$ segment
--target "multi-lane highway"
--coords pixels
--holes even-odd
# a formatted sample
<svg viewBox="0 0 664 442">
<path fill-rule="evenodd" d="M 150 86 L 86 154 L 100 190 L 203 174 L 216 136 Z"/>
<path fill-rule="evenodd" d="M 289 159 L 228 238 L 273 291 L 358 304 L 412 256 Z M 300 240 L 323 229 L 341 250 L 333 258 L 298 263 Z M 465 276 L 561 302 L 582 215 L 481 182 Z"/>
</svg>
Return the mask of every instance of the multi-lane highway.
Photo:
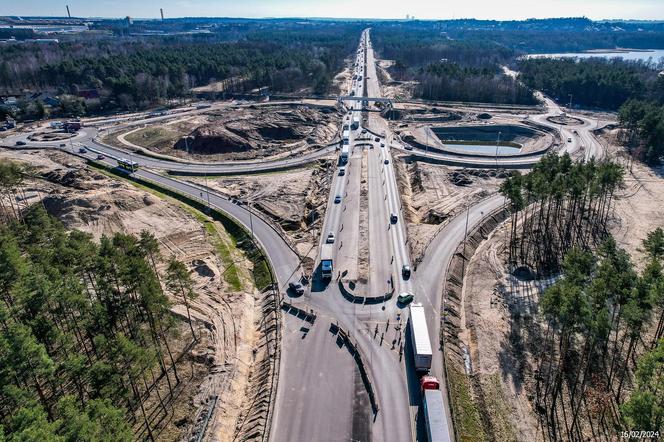
<svg viewBox="0 0 664 442">
<path fill-rule="evenodd" d="M 205 202 L 209 191 L 200 186 L 155 173 L 151 169 L 197 174 L 247 173 L 295 167 L 347 148 L 348 156 L 339 160 L 331 182 L 326 213 L 320 237 L 320 250 L 331 244 L 333 248 L 334 271 L 331 280 L 323 280 L 318 272 L 307 286 L 305 295 L 298 297 L 289 292 L 288 301 L 305 310 L 313 310 L 317 316 L 313 325 L 291 314 L 285 314 L 282 333 L 282 353 L 279 382 L 270 436 L 273 441 L 338 440 L 408 441 L 418 438 L 417 418 L 420 402 L 420 391 L 407 356 L 406 334 L 407 310 L 397 306 L 396 296 L 409 291 L 424 305 L 433 351 L 432 374 L 444 381 L 443 356 L 437 343 L 440 330 L 441 293 L 446 268 L 466 232 L 504 201 L 496 196 L 482 201 L 451 222 L 434 238 L 416 272 L 405 278 L 402 271 L 410 262 L 407 231 L 393 161 L 393 152 L 429 157 L 448 164 L 461 164 L 480 167 L 530 167 L 540 157 L 460 157 L 455 155 L 408 150 L 392 132 L 379 112 L 362 112 L 377 109 L 375 102 L 349 100 L 342 103 L 346 110 L 340 130 L 342 134 L 341 147 L 332 145 L 294 157 L 265 161 L 206 163 L 176 161 L 137 154 L 101 143 L 97 127 L 87 127 L 63 147 L 53 142 L 38 143 L 27 139 L 27 133 L 5 138 L 4 143 L 13 147 L 19 140 L 31 146 L 70 149 L 92 160 L 103 154 L 102 161 L 114 167 L 120 158 L 136 159 L 142 167 L 133 174 Z M 252 231 L 271 262 L 281 289 L 302 276 L 299 258 L 279 232 L 259 216 L 213 192 L 209 192 L 209 205 L 230 215 Z M 561 151 L 582 152 L 585 158 L 602 156 L 602 147 L 589 130 L 598 124 L 582 116 L 584 124 L 575 130 L 552 123 L 547 117 L 561 114 L 561 109 L 552 101 L 544 97 L 548 112 L 531 117 L 533 121 L 559 131 L 564 147 Z M 380 98 L 381 92 L 369 30 L 362 32 L 356 56 L 350 97 Z M 357 361 L 340 338 L 336 326 L 348 334 L 366 369 L 370 386 L 362 379 Z M 165 120 L 170 116 L 148 117 L 138 121 L 113 121 L 127 126 Z M 378 411 L 372 410 L 367 389 L 375 393 Z M 392 296 L 385 302 L 371 301 L 387 294 Z M 446 407 L 445 419 L 451 429 L 451 419 Z M 103 126 L 111 121 L 96 121 L 94 125 Z M 362 268 L 362 260 L 369 262 L 367 269 Z M 362 298 L 371 302 L 352 302 Z"/>
</svg>

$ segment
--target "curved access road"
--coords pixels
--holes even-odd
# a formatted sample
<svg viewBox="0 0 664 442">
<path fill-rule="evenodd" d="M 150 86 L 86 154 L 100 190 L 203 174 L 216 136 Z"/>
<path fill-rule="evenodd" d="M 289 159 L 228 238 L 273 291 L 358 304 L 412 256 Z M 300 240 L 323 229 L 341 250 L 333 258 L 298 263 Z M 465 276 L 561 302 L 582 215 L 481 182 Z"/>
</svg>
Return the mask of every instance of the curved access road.
<svg viewBox="0 0 664 442">
<path fill-rule="evenodd" d="M 87 127 L 69 141 L 47 142 L 38 142 L 27 139 L 30 134 L 24 133 L 11 136 L 6 138 L 3 143 L 5 147 L 13 147 L 20 143 L 24 143 L 25 147 L 42 148 L 59 148 L 63 150 L 78 151 L 82 148 L 89 148 L 101 154 L 115 159 L 126 158 L 137 162 L 142 166 L 167 171 L 175 174 L 192 175 L 219 175 L 244 174 L 288 169 L 303 166 L 314 161 L 332 154 L 336 149 L 336 145 L 331 145 L 294 157 L 261 161 L 235 161 L 211 163 L 179 162 L 149 156 L 102 143 L 97 140 L 98 129 Z"/>
</svg>

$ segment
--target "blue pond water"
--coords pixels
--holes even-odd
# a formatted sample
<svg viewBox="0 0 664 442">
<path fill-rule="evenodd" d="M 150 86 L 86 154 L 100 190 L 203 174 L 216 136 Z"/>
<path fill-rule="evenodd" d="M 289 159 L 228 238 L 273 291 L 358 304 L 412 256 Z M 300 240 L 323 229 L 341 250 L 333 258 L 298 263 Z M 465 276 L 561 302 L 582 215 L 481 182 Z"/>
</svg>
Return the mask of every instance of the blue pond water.
<svg viewBox="0 0 664 442">
<path fill-rule="evenodd" d="M 598 57 L 610 59 L 613 58 L 621 58 L 627 60 L 641 60 L 646 61 L 650 59 L 655 62 L 657 62 L 664 57 L 664 49 L 657 49 L 655 50 L 632 51 L 622 52 L 613 52 L 609 51 L 605 52 L 592 52 L 566 53 L 544 54 L 530 54 L 525 57 L 530 58 L 561 58 L 565 57 L 584 58 Z"/>
<path fill-rule="evenodd" d="M 451 143 L 444 143 L 445 147 L 449 150 L 457 151 L 461 152 L 478 153 L 488 154 L 491 155 L 495 155 L 496 151 L 496 145 L 483 145 L 479 144 L 475 145 L 455 144 Z M 501 155 L 518 154 L 522 149 L 513 147 L 506 146 L 498 146 L 498 154 Z"/>
</svg>

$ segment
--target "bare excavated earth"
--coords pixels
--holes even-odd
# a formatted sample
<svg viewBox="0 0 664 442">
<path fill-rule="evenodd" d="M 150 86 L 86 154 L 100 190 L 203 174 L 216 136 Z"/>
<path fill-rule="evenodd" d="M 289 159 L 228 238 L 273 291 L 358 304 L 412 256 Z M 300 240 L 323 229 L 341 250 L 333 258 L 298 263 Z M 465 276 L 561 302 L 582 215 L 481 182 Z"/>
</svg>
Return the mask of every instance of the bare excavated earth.
<svg viewBox="0 0 664 442">
<path fill-rule="evenodd" d="M 406 100 L 411 99 L 415 88 L 418 83 L 414 81 L 398 81 L 393 78 L 390 72 L 394 65 L 395 64 L 393 60 L 381 60 L 377 60 L 376 72 L 379 77 L 382 96 L 388 98 L 399 100 Z"/>
<path fill-rule="evenodd" d="M 107 136 L 105 141 L 118 146 L 134 148 L 141 147 L 160 154 L 204 161 L 218 161 L 286 156 L 330 144 L 338 135 L 338 126 L 340 115 L 334 106 L 309 106 L 293 103 L 291 104 L 259 104 L 247 106 L 228 107 L 220 110 L 214 110 L 204 115 L 157 123 Z"/>
<path fill-rule="evenodd" d="M 437 233 L 454 217 L 476 202 L 497 192 L 502 180 L 508 176 L 508 172 L 491 170 L 460 169 L 415 162 L 410 164 L 399 161 L 395 163 L 400 191 L 404 205 L 404 210 L 408 223 L 409 241 L 412 256 L 416 262 L 421 259 L 426 247 Z"/>
<path fill-rule="evenodd" d="M 473 398 L 482 416 L 482 420 L 490 440 L 543 440 L 541 427 L 532 402 L 535 392 L 537 366 L 533 357 L 542 344 L 544 327 L 537 313 L 539 296 L 553 280 L 521 281 L 506 273 L 505 233 L 512 228 L 509 219 L 490 234 L 479 246 L 470 259 L 463 282 L 463 294 L 460 298 L 459 337 L 468 349 L 471 371 L 470 381 Z M 642 268 L 645 262 L 641 242 L 648 232 L 664 225 L 664 167 L 651 168 L 639 163 L 629 161 L 624 150 L 616 141 L 617 129 L 605 130 L 601 135 L 608 146 L 608 156 L 626 166 L 625 187 L 615 194 L 610 230 L 620 246 L 630 254 L 636 266 Z M 588 423 L 584 422 L 583 431 L 589 431 Z"/>
<path fill-rule="evenodd" d="M 244 152 L 265 149 L 271 143 L 281 143 L 286 145 L 299 142 L 313 144 L 330 141 L 336 131 L 333 127 L 325 125 L 331 122 L 333 113 L 329 112 L 324 112 L 319 109 L 298 106 L 290 109 L 277 110 L 270 108 L 258 108 L 239 116 L 233 116 L 229 119 L 226 113 L 215 115 L 219 118 L 194 130 L 191 135 L 193 138 L 188 147 L 198 154 Z M 185 149 L 184 140 L 179 140 L 175 147 L 179 149 Z"/>
<path fill-rule="evenodd" d="M 251 383 L 251 378 L 259 375 L 264 361 L 268 356 L 264 351 L 264 337 L 260 331 L 264 320 L 261 302 L 263 295 L 255 290 L 251 276 L 252 264 L 243 253 L 233 246 L 233 240 L 219 223 L 213 223 L 214 239 L 198 217 L 175 201 L 165 199 L 89 168 L 80 160 L 58 151 L 17 151 L 0 149 L 0 158 L 28 163 L 34 167 L 36 179 L 27 181 L 22 193 L 26 199 L 18 204 L 22 208 L 41 202 L 49 213 L 59 218 L 68 228 L 82 230 L 97 238 L 119 232 L 134 234 L 147 230 L 157 237 L 162 257 L 174 256 L 187 265 L 194 281 L 197 297 L 190 301 L 191 314 L 200 340 L 190 348 L 191 336 L 186 319 L 179 322 L 180 337 L 174 338 L 173 349 L 186 352 L 178 369 L 183 380 L 182 391 L 173 404 L 173 414 L 159 434 L 159 440 L 181 440 L 190 438 L 197 419 L 207 412 L 210 397 L 217 394 L 219 398 L 208 431 L 218 441 L 232 441 L 248 428 L 244 425 L 238 434 L 239 422 L 252 414 L 249 398 L 268 385 Z M 172 296 L 173 312 L 181 318 L 187 318 L 180 297 Z M 239 280 L 239 289 L 227 281 L 228 270 L 233 270 Z M 219 252 L 223 247 L 228 255 L 223 258 Z M 157 269 L 164 270 L 165 262 L 160 262 Z M 159 390 L 165 394 L 165 386 L 157 386 Z"/>
<path fill-rule="evenodd" d="M 644 254 L 640 242 L 646 237 L 647 233 L 664 226 L 664 166 L 652 167 L 647 166 L 637 161 L 632 160 L 618 141 L 619 129 L 604 130 L 599 136 L 604 145 L 608 146 L 608 154 L 625 167 L 624 188 L 618 191 L 614 198 L 614 213 L 610 227 L 610 231 L 620 246 L 630 253 L 636 266 L 641 268 L 644 263 Z"/>
<path fill-rule="evenodd" d="M 52 141 L 58 141 L 67 140 L 77 135 L 74 133 L 68 133 L 61 130 L 47 129 L 41 132 L 36 132 L 30 135 L 28 138 L 33 141 L 43 142 Z"/>
<path fill-rule="evenodd" d="M 533 359 L 530 352 L 536 344 L 538 337 L 532 331 L 533 313 L 537 311 L 538 289 L 527 287 L 513 287 L 505 270 L 505 229 L 509 229 L 509 222 L 503 224 L 491 233 L 488 239 L 482 243 L 472 256 L 465 276 L 460 308 L 459 337 L 468 349 L 469 361 L 468 365 L 472 367 L 471 383 L 474 400 L 477 405 L 490 440 L 513 441 L 542 441 L 538 420 L 529 398 L 534 387 L 533 374 Z"/>
<path fill-rule="evenodd" d="M 207 180 L 209 186 L 219 192 L 248 204 L 259 211 L 267 221 L 271 223 L 288 238 L 301 256 L 314 258 L 313 247 L 317 244 L 325 213 L 331 177 L 329 169 L 335 166 L 332 161 L 320 161 L 313 166 L 298 170 L 249 176 L 245 175 L 222 177 Z M 191 179 L 201 183 L 201 179 Z M 306 258 L 305 263 L 310 261 Z"/>
</svg>

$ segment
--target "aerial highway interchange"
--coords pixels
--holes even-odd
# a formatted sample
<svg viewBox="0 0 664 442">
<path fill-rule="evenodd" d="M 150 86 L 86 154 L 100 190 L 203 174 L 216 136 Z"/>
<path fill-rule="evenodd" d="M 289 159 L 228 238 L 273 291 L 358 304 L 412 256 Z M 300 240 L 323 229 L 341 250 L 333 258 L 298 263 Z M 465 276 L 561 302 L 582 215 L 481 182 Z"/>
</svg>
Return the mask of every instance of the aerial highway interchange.
<svg viewBox="0 0 664 442">
<path fill-rule="evenodd" d="M 495 194 L 468 208 L 464 214 L 455 218 L 434 237 L 422 261 L 415 266 L 410 257 L 407 232 L 394 163 L 396 157 L 467 167 L 512 169 L 529 168 L 545 154 L 525 155 L 467 156 L 410 146 L 393 133 L 376 103 L 384 103 L 369 29 L 362 32 L 355 58 L 351 95 L 339 98 L 339 108 L 343 115 L 338 142 L 296 156 L 260 161 L 196 162 L 151 156 L 103 143 L 101 135 L 108 130 L 168 120 L 173 115 L 157 116 L 144 115 L 92 120 L 74 138 L 66 142 L 32 142 L 25 132 L 4 139 L 6 147 L 45 148 L 59 149 L 115 168 L 122 158 L 141 165 L 130 174 L 186 195 L 222 211 L 250 230 L 270 261 L 284 301 L 317 317 L 312 325 L 294 315 L 283 313 L 280 367 L 277 394 L 273 406 L 270 441 L 319 440 L 359 440 L 392 441 L 419 440 L 426 432 L 420 386 L 408 337 L 408 308 L 397 303 L 398 295 L 413 294 L 415 303 L 423 305 L 432 352 L 430 375 L 439 379 L 443 400 L 443 440 L 453 440 L 454 434 L 445 391 L 444 357 L 439 343 L 443 286 L 447 267 L 457 246 L 463 241 L 468 230 L 505 203 L 502 197 Z M 170 174 L 201 175 L 247 174 L 301 167 L 319 159 L 337 155 L 339 159 L 333 173 L 317 256 L 314 274 L 305 273 L 301 258 L 273 225 L 259 214 L 205 186 L 186 182 Z M 560 153 L 581 151 L 586 159 L 603 157 L 603 148 L 591 132 L 601 123 L 578 115 L 584 124 L 576 133 L 547 119 L 564 111 L 549 98 L 541 96 L 545 111 L 530 118 L 536 123 L 557 132 L 561 141 Z M 359 253 L 368 253 L 369 265 L 367 280 L 358 281 Z M 304 281 L 304 295 L 295 297 L 288 283 Z M 332 260 L 332 275 L 321 275 L 321 264 L 325 260 Z M 207 109 L 183 108 L 178 115 L 201 113 Z M 362 207 L 362 189 L 366 188 L 367 207 Z M 365 222 L 368 238 L 362 239 L 361 224 Z M 359 244 L 367 244 L 368 250 L 360 251 Z M 221 109 L 228 103 L 214 103 Z M 361 175 L 365 162 L 366 176 Z"/>
</svg>

